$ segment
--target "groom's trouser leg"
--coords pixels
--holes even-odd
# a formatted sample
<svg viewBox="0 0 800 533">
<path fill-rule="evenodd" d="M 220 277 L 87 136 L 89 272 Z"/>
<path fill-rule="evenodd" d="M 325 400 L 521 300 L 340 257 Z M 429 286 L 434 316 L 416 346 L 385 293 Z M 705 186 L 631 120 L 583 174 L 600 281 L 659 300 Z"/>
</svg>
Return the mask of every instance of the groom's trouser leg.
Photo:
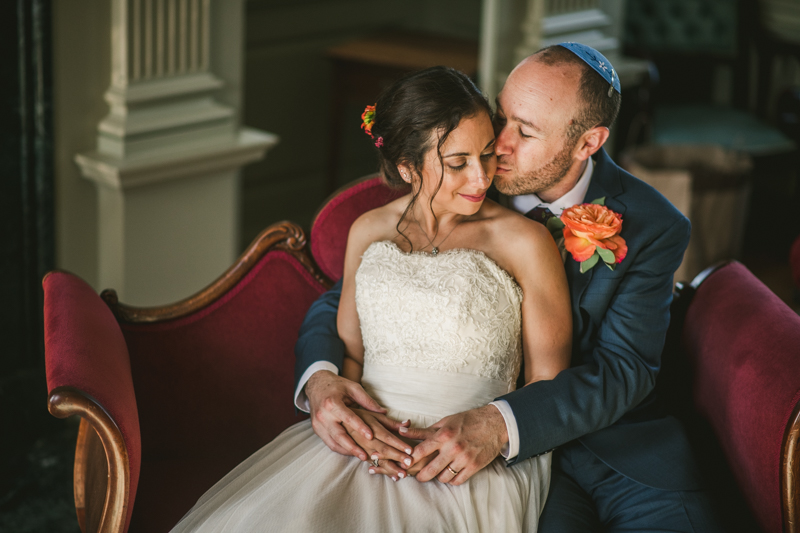
<svg viewBox="0 0 800 533">
<path fill-rule="evenodd" d="M 591 533 L 600 531 L 601 527 L 594 503 L 589 495 L 568 475 L 563 472 L 559 466 L 560 450 L 554 453 L 549 493 L 539 521 L 538 533 Z"/>
<path fill-rule="evenodd" d="M 723 531 L 707 491 L 671 491 L 655 489 L 641 484 L 613 470 L 577 441 L 563 447 L 554 459 L 555 469 L 560 469 L 559 478 L 567 478 L 590 498 L 602 528 L 598 527 L 595 531 L 614 532 L 667 532 L 714 533 Z M 556 532 L 557 529 L 541 529 L 545 533 Z M 549 499 L 542 516 L 546 519 Z M 577 506 L 574 512 L 583 512 Z M 591 531 L 583 528 L 575 531 Z"/>
</svg>

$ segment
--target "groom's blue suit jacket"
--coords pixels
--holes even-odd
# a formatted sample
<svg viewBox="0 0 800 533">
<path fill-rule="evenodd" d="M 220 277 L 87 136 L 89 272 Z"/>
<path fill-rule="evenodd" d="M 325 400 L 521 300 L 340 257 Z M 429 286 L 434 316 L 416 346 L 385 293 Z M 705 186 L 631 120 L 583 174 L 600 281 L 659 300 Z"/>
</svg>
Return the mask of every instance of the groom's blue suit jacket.
<svg viewBox="0 0 800 533">
<path fill-rule="evenodd" d="M 601 149 L 594 157 L 595 165 L 585 202 L 605 197 L 605 205 L 623 217 L 621 234 L 628 245 L 627 257 L 612 271 L 600 263 L 585 274 L 580 273 L 579 264 L 568 256 L 565 264 L 570 290 L 573 324 L 573 349 L 571 367 L 550 381 L 539 381 L 503 396 L 515 415 L 520 435 L 520 452 L 514 462 L 526 459 L 576 439 L 614 470 L 643 484 L 664 490 L 688 490 L 700 488 L 689 446 L 679 421 L 671 417 L 660 415 L 656 407 L 654 389 L 668 325 L 674 272 L 680 264 L 689 239 L 690 222 L 657 191 L 620 168 Z M 304 321 L 296 348 L 296 381 L 314 361 L 328 360 L 341 369 L 344 349 L 336 331 L 336 318 L 341 286 L 341 281 L 314 303 Z"/>
</svg>

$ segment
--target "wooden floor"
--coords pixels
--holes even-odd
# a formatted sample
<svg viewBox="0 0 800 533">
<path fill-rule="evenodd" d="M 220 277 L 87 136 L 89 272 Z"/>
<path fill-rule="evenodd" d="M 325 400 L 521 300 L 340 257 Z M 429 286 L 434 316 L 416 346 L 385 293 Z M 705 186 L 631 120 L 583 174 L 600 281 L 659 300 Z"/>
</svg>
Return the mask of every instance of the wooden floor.
<svg viewBox="0 0 800 533">
<path fill-rule="evenodd" d="M 0 533 L 80 533 L 76 516 L 72 491 L 72 476 L 78 424 L 72 420 L 54 420 L 55 423 L 40 428 L 40 434 L 29 450 L 16 466 L 12 482 L 8 484 L 4 482 L 0 491 Z"/>
</svg>

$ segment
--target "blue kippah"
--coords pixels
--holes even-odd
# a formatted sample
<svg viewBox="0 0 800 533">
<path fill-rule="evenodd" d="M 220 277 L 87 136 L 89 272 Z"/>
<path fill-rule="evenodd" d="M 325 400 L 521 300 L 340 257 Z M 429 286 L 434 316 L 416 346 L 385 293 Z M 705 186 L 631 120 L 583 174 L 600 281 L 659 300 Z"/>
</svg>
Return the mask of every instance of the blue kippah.
<svg viewBox="0 0 800 533">
<path fill-rule="evenodd" d="M 593 48 L 583 44 L 574 42 L 562 42 L 557 45 L 561 46 L 571 51 L 597 72 L 619 93 L 621 92 L 619 77 L 608 59 L 599 52 Z M 609 96 L 612 94 L 609 89 Z"/>
</svg>

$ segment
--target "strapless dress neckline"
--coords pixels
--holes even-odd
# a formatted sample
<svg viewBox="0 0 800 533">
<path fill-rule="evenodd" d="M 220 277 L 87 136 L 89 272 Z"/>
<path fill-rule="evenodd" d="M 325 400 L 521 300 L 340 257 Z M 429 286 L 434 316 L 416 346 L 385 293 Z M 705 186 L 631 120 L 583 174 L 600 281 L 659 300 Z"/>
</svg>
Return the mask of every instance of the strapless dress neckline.
<svg viewBox="0 0 800 533">
<path fill-rule="evenodd" d="M 504 269 L 493 259 L 483 251 L 475 249 L 460 247 L 441 250 L 436 255 L 423 251 L 413 251 L 407 252 L 401 249 L 399 245 L 392 240 L 387 239 L 372 242 L 367 249 L 377 245 L 386 245 L 388 249 L 392 249 L 402 256 L 418 256 L 430 258 L 435 260 L 440 259 L 449 255 L 456 255 L 463 253 L 476 256 L 485 259 L 487 263 L 493 265 L 497 272 L 515 285 L 521 290 L 516 280 L 508 271 Z"/>
</svg>

